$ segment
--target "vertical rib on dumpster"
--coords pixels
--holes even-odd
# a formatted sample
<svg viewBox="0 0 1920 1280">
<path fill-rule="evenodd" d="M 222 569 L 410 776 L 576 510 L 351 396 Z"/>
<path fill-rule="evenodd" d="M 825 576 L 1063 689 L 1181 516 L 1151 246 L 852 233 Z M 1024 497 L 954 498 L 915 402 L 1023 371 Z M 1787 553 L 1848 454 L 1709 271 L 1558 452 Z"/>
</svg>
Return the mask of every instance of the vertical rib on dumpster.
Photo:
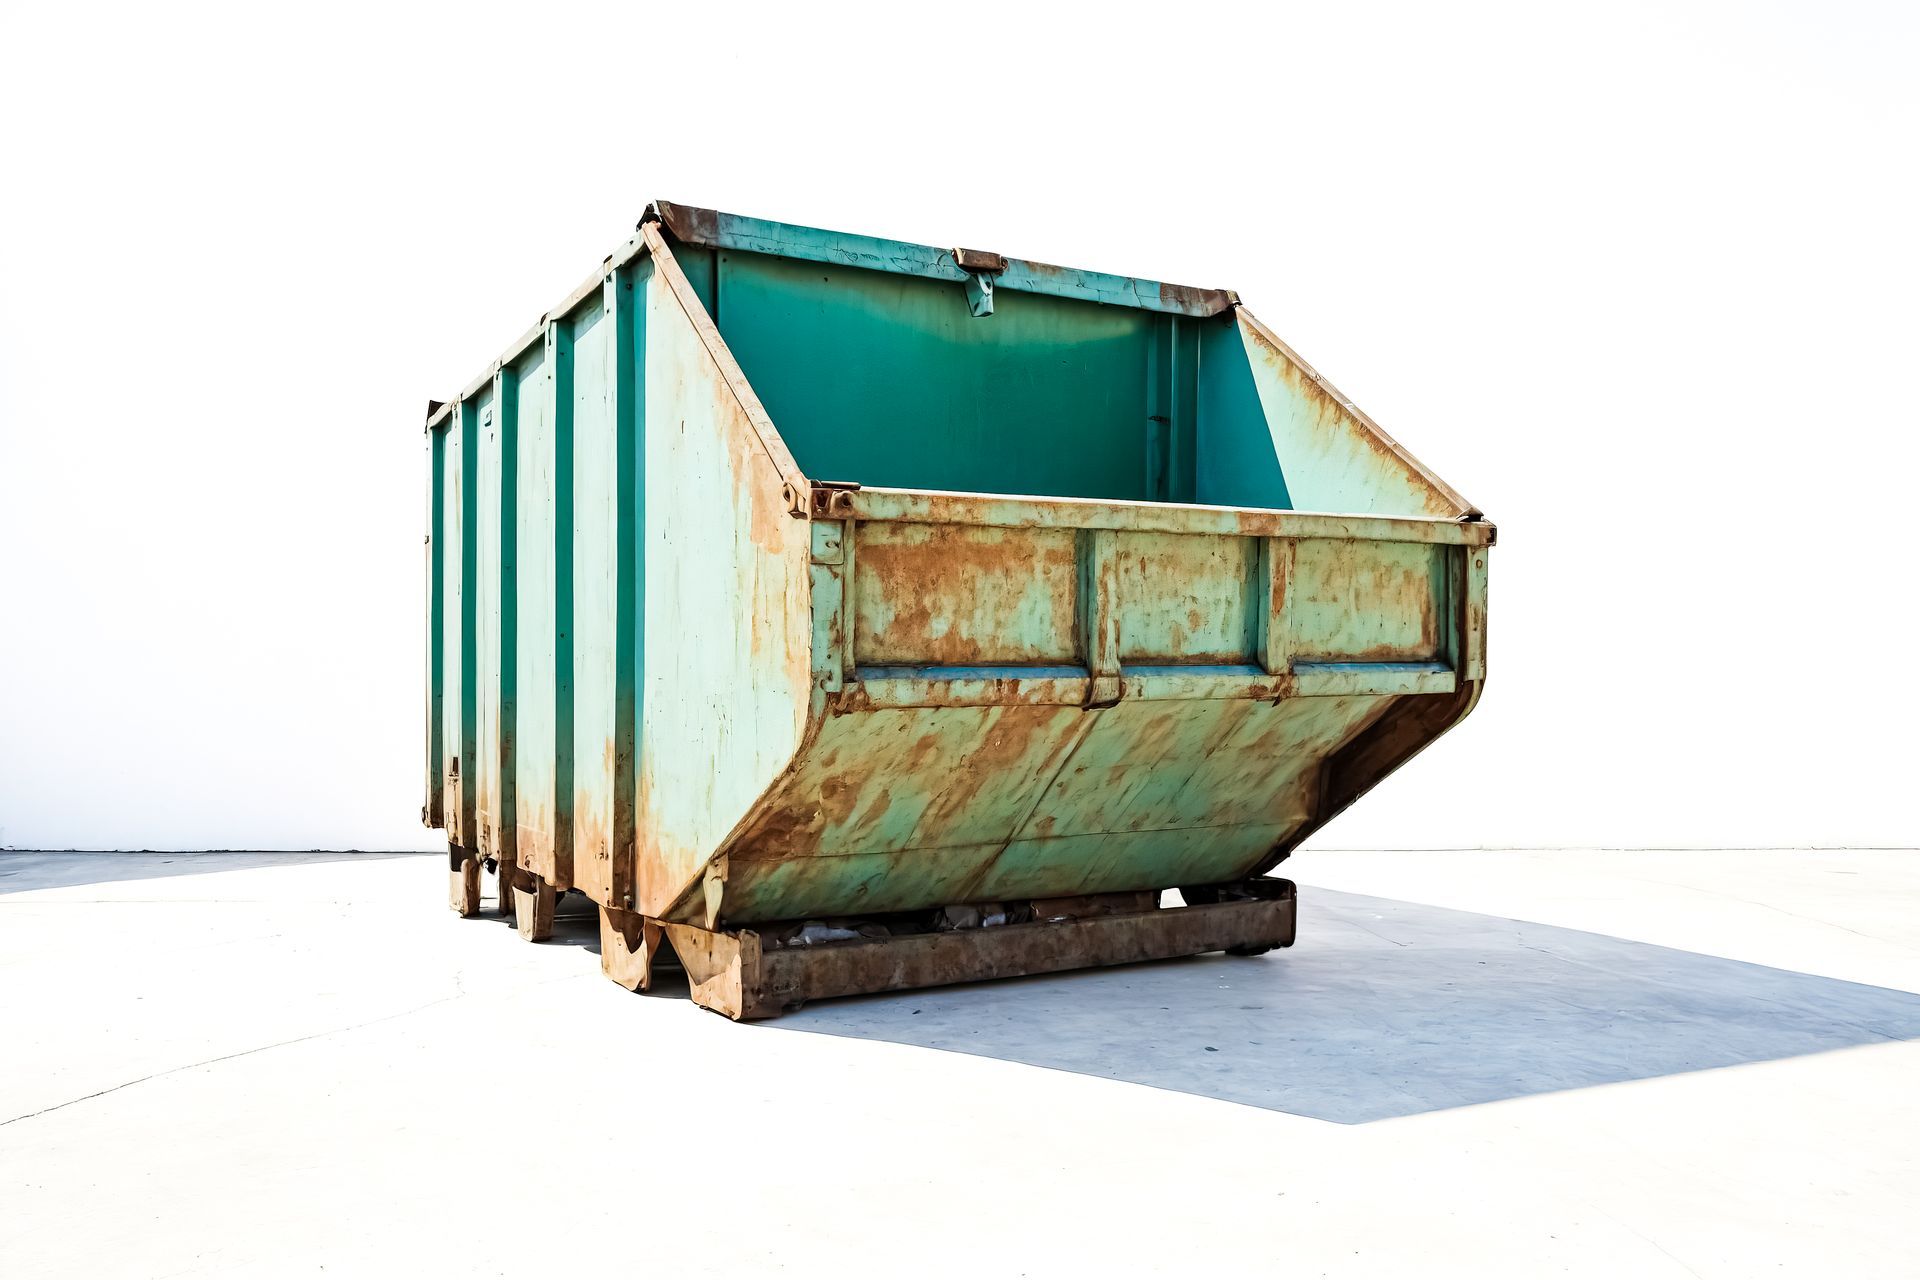
<svg viewBox="0 0 1920 1280">
<path fill-rule="evenodd" d="M 497 817 L 499 856 L 517 864 L 517 652 L 519 628 L 517 550 L 518 512 L 518 422 L 519 392 L 517 371 L 510 367 L 495 372 L 494 393 L 499 425 L 499 440 L 495 458 L 500 469 L 498 525 L 498 642 L 495 699 L 495 740 L 482 746 L 493 751 L 499 778 Z"/>
<path fill-rule="evenodd" d="M 574 440 L 574 733 L 574 878 L 576 886 L 600 905 L 626 910 L 632 899 L 635 737 L 633 651 L 638 620 L 632 591 L 637 576 L 634 492 L 639 415 L 636 410 L 634 271 L 629 267 L 608 271 L 599 293 L 573 314 Z"/>
<path fill-rule="evenodd" d="M 615 319 L 603 289 L 566 320 L 570 327 L 574 503 L 571 542 L 573 602 L 571 637 L 573 705 L 572 750 L 573 877 L 575 886 L 599 904 L 615 906 L 613 853 L 624 834 L 615 830 L 614 809 L 617 741 L 623 731 L 616 700 L 619 546 L 620 537 L 618 417 L 614 400 L 620 392 Z"/>
<path fill-rule="evenodd" d="M 570 887 L 570 827 L 562 824 L 557 785 L 558 713 L 556 551 L 556 525 L 571 516 L 561 508 L 562 492 L 557 483 L 553 340 L 549 335 L 523 355 L 516 366 L 517 410 L 517 461 L 516 560 L 518 629 L 515 666 L 516 707 L 515 736 L 517 852 L 520 865 L 560 888 Z"/>
<path fill-rule="evenodd" d="M 513 621 L 509 575 L 512 558 L 512 405 L 503 392 L 505 374 L 497 374 L 475 399 L 478 421 L 476 593 L 476 789 L 477 849 L 482 856 L 513 862 L 515 846 L 510 740 L 503 716 L 511 704 L 511 681 L 506 668 L 512 657 Z"/>
<path fill-rule="evenodd" d="M 428 525 L 426 554 L 427 582 L 427 746 L 423 821 L 431 828 L 444 827 L 443 730 L 443 653 L 444 571 L 443 560 L 444 462 L 445 432 L 431 425 L 428 429 Z"/>
<path fill-rule="evenodd" d="M 450 843 L 467 848 L 473 847 L 474 751 L 474 623 L 475 483 L 474 414 L 465 403 L 454 405 L 443 426 L 440 454 L 440 603 L 438 632 L 441 649 L 440 697 L 442 814 Z"/>
</svg>

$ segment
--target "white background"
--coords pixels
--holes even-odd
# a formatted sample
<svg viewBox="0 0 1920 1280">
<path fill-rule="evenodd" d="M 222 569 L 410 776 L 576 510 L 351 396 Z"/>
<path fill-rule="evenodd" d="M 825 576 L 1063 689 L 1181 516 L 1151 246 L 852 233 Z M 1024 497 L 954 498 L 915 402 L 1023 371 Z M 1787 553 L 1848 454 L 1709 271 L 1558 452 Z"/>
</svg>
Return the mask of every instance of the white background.
<svg viewBox="0 0 1920 1280">
<path fill-rule="evenodd" d="M 1328 846 L 1920 844 L 1914 804 L 1916 383 L 1920 296 L 1920 48 L 1911 5 L 1209 5 L 817 10 L 646 4 L 565 16 L 557 7 L 10 5 L 0 10 L 0 845 L 26 847 L 432 848 L 420 826 L 423 406 L 456 391 L 624 238 L 649 198 L 1227 288 L 1502 526 L 1492 577 L 1491 685 L 1475 717 L 1319 837 Z"/>
</svg>

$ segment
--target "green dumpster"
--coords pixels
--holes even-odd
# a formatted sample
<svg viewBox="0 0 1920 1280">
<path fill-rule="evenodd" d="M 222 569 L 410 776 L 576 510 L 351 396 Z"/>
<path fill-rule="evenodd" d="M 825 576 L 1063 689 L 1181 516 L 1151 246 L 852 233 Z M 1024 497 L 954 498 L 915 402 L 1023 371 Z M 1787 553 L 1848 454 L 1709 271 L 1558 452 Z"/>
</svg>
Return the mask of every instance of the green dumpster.
<svg viewBox="0 0 1920 1280">
<path fill-rule="evenodd" d="M 576 889 L 598 905 L 608 975 L 640 988 L 670 948 L 701 1003 L 738 1018 L 769 1016 L 811 998 L 1226 950 L 1254 954 L 1294 940 L 1293 885 L 1267 874 L 1300 842 L 1471 711 L 1485 678 L 1486 568 L 1494 527 L 1258 323 L 1233 294 L 796 226 L 659 202 L 602 266 L 451 401 L 429 408 L 427 824 L 447 831 L 454 908 L 474 915 L 486 866 L 526 937 L 547 935 L 557 894 Z"/>
</svg>

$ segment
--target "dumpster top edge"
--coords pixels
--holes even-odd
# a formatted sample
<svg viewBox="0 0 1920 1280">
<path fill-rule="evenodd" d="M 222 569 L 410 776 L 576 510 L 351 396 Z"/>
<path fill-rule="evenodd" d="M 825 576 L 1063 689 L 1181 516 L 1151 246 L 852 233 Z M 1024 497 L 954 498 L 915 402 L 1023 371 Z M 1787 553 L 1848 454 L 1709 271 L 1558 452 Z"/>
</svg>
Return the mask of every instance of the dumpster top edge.
<svg viewBox="0 0 1920 1280">
<path fill-rule="evenodd" d="M 996 289 L 1041 294 L 1193 317 L 1212 317 L 1230 309 L 1240 302 L 1234 291 L 1186 286 L 1018 259 L 976 249 L 938 247 L 760 219 L 660 200 L 649 205 L 643 220 L 659 222 L 674 239 L 686 243 L 896 273 L 959 283 L 978 273 L 992 275 Z"/>
<path fill-rule="evenodd" d="M 1012 258 L 983 250 L 941 248 L 748 217 L 661 200 L 649 204 L 639 224 L 657 223 L 674 241 L 883 271 L 961 283 L 974 274 L 991 274 L 996 288 L 1200 318 L 1222 314 L 1240 305 L 1238 295 L 1231 290 L 1199 288 Z M 496 374 L 518 361 L 543 336 L 548 318 L 567 314 L 613 270 L 647 253 L 642 232 L 637 231 L 602 262 L 601 266 L 508 347 L 484 371 L 447 402 L 431 401 L 424 427 L 428 431 L 449 418 L 455 407 L 481 392 Z"/>
<path fill-rule="evenodd" d="M 1382 515 L 1255 508 L 1131 500 L 1127 501 L 1039 495 L 994 494 L 894 488 L 816 486 L 815 509 L 827 518 L 1020 528 L 1106 528 L 1131 532 L 1410 542 L 1442 545 L 1491 546 L 1497 540 L 1497 527 L 1478 512 L 1456 517 Z"/>
<path fill-rule="evenodd" d="M 599 267 L 571 290 L 561 302 L 547 312 L 498 356 L 483 373 L 468 383 L 450 401 L 431 400 L 423 430 L 429 431 L 450 416 L 456 407 L 474 397 L 500 372 L 516 363 L 531 348 L 544 340 L 548 320 L 567 315 L 619 268 L 648 254 L 644 234 L 637 227 L 635 232 L 603 260 Z"/>
</svg>

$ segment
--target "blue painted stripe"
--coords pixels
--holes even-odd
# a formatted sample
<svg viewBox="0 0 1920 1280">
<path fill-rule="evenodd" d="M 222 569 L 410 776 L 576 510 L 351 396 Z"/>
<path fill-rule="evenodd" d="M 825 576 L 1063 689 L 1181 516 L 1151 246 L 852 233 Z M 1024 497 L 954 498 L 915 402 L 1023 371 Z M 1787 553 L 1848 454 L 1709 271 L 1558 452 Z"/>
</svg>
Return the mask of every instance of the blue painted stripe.
<svg viewBox="0 0 1920 1280">
<path fill-rule="evenodd" d="M 1294 674 L 1439 674 L 1452 672 L 1452 667 L 1443 662 L 1429 661 L 1354 662 L 1344 661 L 1296 661 L 1293 665 Z"/>
<path fill-rule="evenodd" d="M 958 666 L 931 666 L 897 665 L 893 666 L 859 666 L 855 672 L 858 680 L 936 680 L 941 681 L 1035 679 L 1087 679 L 1091 675 L 1086 667 L 1066 665 L 1040 666 L 1018 665 Z"/>
</svg>

